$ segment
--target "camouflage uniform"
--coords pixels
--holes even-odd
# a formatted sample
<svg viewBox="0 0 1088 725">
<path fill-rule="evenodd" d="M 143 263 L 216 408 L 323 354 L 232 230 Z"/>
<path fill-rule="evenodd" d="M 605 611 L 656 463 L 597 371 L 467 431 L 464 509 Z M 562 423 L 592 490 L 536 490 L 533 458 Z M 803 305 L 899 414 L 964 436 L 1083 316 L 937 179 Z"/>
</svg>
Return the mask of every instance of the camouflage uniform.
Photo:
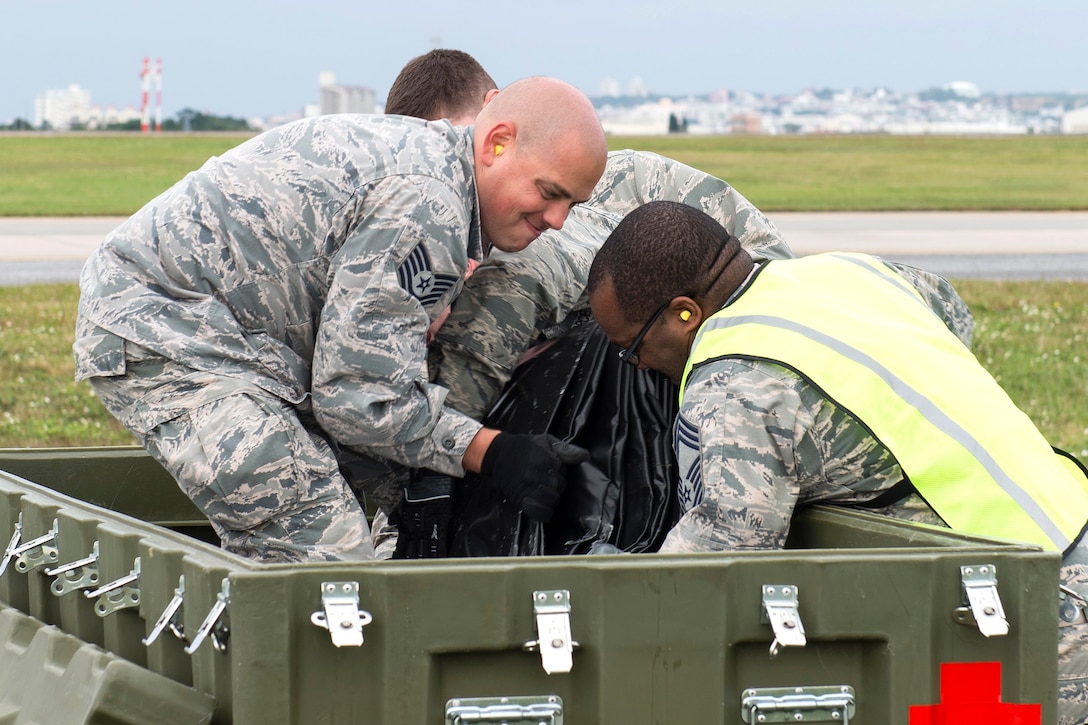
<svg viewBox="0 0 1088 725">
<path fill-rule="evenodd" d="M 673 435 L 681 479 L 678 494 L 685 513 L 661 546 L 661 552 L 779 549 L 783 547 L 797 506 L 821 503 L 847 506 L 867 502 L 903 479 L 901 467 L 888 449 L 874 439 L 866 427 L 791 370 L 772 362 L 731 358 L 702 364 L 689 376 Z M 1059 648 L 1059 724 L 1068 725 L 1088 717 L 1088 631 L 1082 609 L 1077 608 L 1061 626 Z M 1083 541 L 1063 561 L 1061 581 L 1082 596 L 1088 595 L 1088 544 Z M 945 525 L 938 515 L 915 493 L 875 512 L 928 524 Z M 918 287 L 950 329 L 963 328 L 959 304 L 951 304 L 948 291 L 936 294 L 928 283 Z M 1071 597 L 1077 607 L 1085 602 Z"/>
<path fill-rule="evenodd" d="M 773 224 L 752 204 L 723 181 L 678 162 L 649 152 L 627 150 L 610 153 L 605 171 L 587 203 L 575 207 L 560 230 L 548 230 L 524 250 L 513 254 L 494 249 L 472 274 L 430 347 L 429 362 L 433 382 L 448 389 L 447 404 L 479 421 L 497 399 L 523 354 L 537 341 L 551 339 L 591 318 L 586 291 L 589 270 L 596 252 L 625 214 L 650 200 L 671 200 L 691 204 L 707 212 L 739 238 L 747 250 L 758 259 L 782 259 L 794 256 Z M 380 510 L 374 518 L 377 558 L 391 557 L 397 533 Z"/>
<path fill-rule="evenodd" d="M 586 285 L 592 260 L 605 239 L 626 214 L 649 201 L 676 201 L 700 208 L 724 226 L 756 260 L 786 259 L 794 256 L 785 240 L 767 217 L 726 182 L 673 160 L 648 152 L 625 150 L 610 153 L 605 171 L 588 202 L 573 209 L 562 229 L 548 231 L 525 250 L 514 254 L 493 251 L 468 280 L 448 319 L 438 332 L 429 354 L 433 381 L 449 389 L 448 405 L 480 420 L 507 383 L 520 357 L 540 338 L 549 339 L 590 318 Z M 896 264 L 897 269 L 943 309 L 953 331 L 970 346 L 974 322 L 966 305 L 946 281 L 930 273 Z"/>
<path fill-rule="evenodd" d="M 399 117 L 326 116 L 293 123 L 251 139 L 185 177 L 112 232 L 83 269 L 75 351 L 77 379 L 89 379 L 105 404 L 171 472 L 210 519 L 230 551 L 271 561 L 370 557 L 371 547 L 363 511 L 346 486 L 338 463 L 372 460 L 374 464 L 353 467 L 374 480 L 388 480 L 386 460 L 462 476 L 461 458 L 480 424 L 444 405 L 446 391 L 427 382 L 425 333 L 429 324 L 459 292 L 469 259 L 481 257 L 482 247 L 472 157 L 472 130 Z"/>
<path fill-rule="evenodd" d="M 590 265 L 598 249 L 625 214 L 651 200 L 670 200 L 697 206 L 720 222 L 756 259 L 782 259 L 794 256 L 776 228 L 758 209 L 725 182 L 676 161 L 648 152 L 626 150 L 610 153 L 605 171 L 588 202 L 574 208 L 561 230 L 547 231 L 524 251 L 512 254 L 493 251 L 465 284 L 465 288 L 431 347 L 431 370 L 435 382 L 451 390 L 447 404 L 479 420 L 505 387 L 521 355 L 539 338 L 552 338 L 590 317 L 586 287 Z"/>
</svg>

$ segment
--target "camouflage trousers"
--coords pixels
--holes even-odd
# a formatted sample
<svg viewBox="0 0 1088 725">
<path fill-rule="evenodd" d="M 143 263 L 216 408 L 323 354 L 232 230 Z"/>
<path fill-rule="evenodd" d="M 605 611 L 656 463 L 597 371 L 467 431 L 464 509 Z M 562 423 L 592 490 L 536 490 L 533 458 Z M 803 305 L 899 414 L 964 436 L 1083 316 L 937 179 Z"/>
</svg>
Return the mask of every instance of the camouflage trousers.
<svg viewBox="0 0 1088 725">
<path fill-rule="evenodd" d="M 193 370 L 126 343 L 126 371 L 120 376 L 90 378 L 92 387 L 107 409 L 129 429 L 207 517 L 227 551 L 266 563 L 373 559 L 373 547 L 363 507 L 343 476 L 329 442 L 312 427 L 306 427 L 294 406 L 245 381 Z"/>
<path fill-rule="evenodd" d="M 1088 722 L 1088 598 L 1088 542 L 1082 540 L 1078 546 L 1064 557 L 1060 571 L 1060 581 L 1063 589 L 1059 612 L 1058 680 L 1058 725 L 1082 725 Z"/>
</svg>

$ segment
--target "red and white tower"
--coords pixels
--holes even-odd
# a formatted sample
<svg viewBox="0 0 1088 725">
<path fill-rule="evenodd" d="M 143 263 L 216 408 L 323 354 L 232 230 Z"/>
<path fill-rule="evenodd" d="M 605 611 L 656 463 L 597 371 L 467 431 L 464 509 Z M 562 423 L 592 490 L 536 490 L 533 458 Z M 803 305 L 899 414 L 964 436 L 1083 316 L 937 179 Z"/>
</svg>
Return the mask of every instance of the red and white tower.
<svg viewBox="0 0 1088 725">
<path fill-rule="evenodd" d="M 149 57 L 144 57 L 141 74 L 142 99 L 141 104 L 141 132 L 147 133 L 150 127 L 149 106 L 150 74 L 150 61 Z"/>
<path fill-rule="evenodd" d="M 155 132 L 161 132 L 162 128 L 162 59 L 158 58 L 156 63 L 155 78 L 156 97 L 155 102 Z"/>
</svg>

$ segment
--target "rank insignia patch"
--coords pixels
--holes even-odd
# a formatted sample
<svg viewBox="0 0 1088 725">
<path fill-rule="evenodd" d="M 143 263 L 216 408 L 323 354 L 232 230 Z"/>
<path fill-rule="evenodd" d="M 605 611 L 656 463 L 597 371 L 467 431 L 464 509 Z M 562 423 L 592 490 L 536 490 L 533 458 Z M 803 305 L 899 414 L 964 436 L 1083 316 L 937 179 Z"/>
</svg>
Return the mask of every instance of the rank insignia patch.
<svg viewBox="0 0 1088 725">
<path fill-rule="evenodd" d="M 686 511 L 697 505 L 702 501 L 703 495 L 699 449 L 699 432 L 696 426 L 686 420 L 682 415 L 678 415 L 676 421 L 674 432 L 674 442 L 680 478 L 677 493 L 682 509 Z"/>
<path fill-rule="evenodd" d="M 431 262 L 422 244 L 418 245 L 409 255 L 397 270 L 398 278 L 400 286 L 411 295 L 419 300 L 425 308 L 430 308 L 452 287 L 456 284 L 458 277 L 451 275 L 434 274 Z"/>
</svg>

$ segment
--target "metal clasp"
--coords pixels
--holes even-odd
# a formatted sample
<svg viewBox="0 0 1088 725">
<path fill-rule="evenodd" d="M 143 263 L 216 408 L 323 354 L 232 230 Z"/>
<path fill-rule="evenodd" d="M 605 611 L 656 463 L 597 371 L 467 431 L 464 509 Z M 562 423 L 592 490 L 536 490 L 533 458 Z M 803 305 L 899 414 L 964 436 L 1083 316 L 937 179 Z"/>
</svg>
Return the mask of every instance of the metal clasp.
<svg viewBox="0 0 1088 725">
<path fill-rule="evenodd" d="M 5 572 L 9 562 L 15 555 L 15 550 L 18 546 L 21 537 L 22 525 L 22 513 L 20 512 L 19 516 L 14 528 L 13 534 L 5 550 L 3 558 L 0 562 L 0 577 Z"/>
<path fill-rule="evenodd" d="M 781 646 L 805 646 L 807 641 L 803 624 L 799 615 L 797 586 L 789 585 L 762 585 L 762 607 L 761 622 L 771 624 L 774 635 L 769 651 L 771 656 L 777 656 Z"/>
<path fill-rule="evenodd" d="M 94 606 L 96 614 L 103 618 L 118 610 L 138 606 L 140 594 L 138 583 L 140 575 L 140 557 L 136 557 L 130 573 L 93 591 L 85 591 L 83 595 L 89 599 L 98 599 Z"/>
<path fill-rule="evenodd" d="M 961 566 L 961 588 L 967 605 L 953 609 L 953 619 L 957 622 L 968 626 L 976 625 L 981 633 L 986 637 L 1007 635 L 1009 631 L 1009 624 L 1006 618 L 997 588 L 996 567 L 991 564 L 972 566 Z"/>
<path fill-rule="evenodd" d="M 181 621 L 181 609 L 184 599 L 184 575 L 179 575 L 179 585 L 175 590 L 173 597 L 157 620 L 148 636 L 141 640 L 145 646 L 150 646 L 168 626 L 175 637 L 183 641 L 187 642 L 184 632 L 184 627 Z"/>
<path fill-rule="evenodd" d="M 223 578 L 221 584 L 221 591 L 217 596 L 217 600 L 200 626 L 192 641 L 184 650 L 188 654 L 192 655 L 210 634 L 213 646 L 218 651 L 225 654 L 227 650 L 227 640 L 229 636 L 229 620 L 226 616 L 230 601 L 230 590 L 229 579 Z"/>
<path fill-rule="evenodd" d="M 746 723 L 818 722 L 835 722 L 847 725 L 855 713 L 854 689 L 849 686 L 805 686 L 807 687 L 753 688 L 742 691 L 741 719 Z"/>
<path fill-rule="evenodd" d="M 99 580 L 99 572 L 97 564 L 99 556 L 99 542 L 95 541 L 90 555 L 86 557 L 52 569 L 43 570 L 46 575 L 56 577 L 50 588 L 54 595 L 61 596 L 78 589 L 87 589 L 97 584 Z"/>
<path fill-rule="evenodd" d="M 569 617 L 571 610 L 569 590 L 542 590 L 533 592 L 533 603 L 538 639 L 525 642 L 523 649 L 530 652 L 539 650 L 544 671 L 548 674 L 571 672 L 573 664 L 573 651 L 580 646 L 572 637 Z"/>
<path fill-rule="evenodd" d="M 350 646 L 361 646 L 364 640 L 363 627 L 374 621 L 371 613 L 358 609 L 359 597 L 359 582 L 322 582 L 321 587 L 322 609 L 312 613 L 311 621 L 314 625 L 329 630 L 333 645 L 337 647 Z"/>
<path fill-rule="evenodd" d="M 22 573 L 26 573 L 58 560 L 58 551 L 55 544 L 58 534 L 58 520 L 54 519 L 52 529 L 47 533 L 11 550 L 11 554 L 16 558 L 15 565 L 16 570 Z"/>
</svg>

